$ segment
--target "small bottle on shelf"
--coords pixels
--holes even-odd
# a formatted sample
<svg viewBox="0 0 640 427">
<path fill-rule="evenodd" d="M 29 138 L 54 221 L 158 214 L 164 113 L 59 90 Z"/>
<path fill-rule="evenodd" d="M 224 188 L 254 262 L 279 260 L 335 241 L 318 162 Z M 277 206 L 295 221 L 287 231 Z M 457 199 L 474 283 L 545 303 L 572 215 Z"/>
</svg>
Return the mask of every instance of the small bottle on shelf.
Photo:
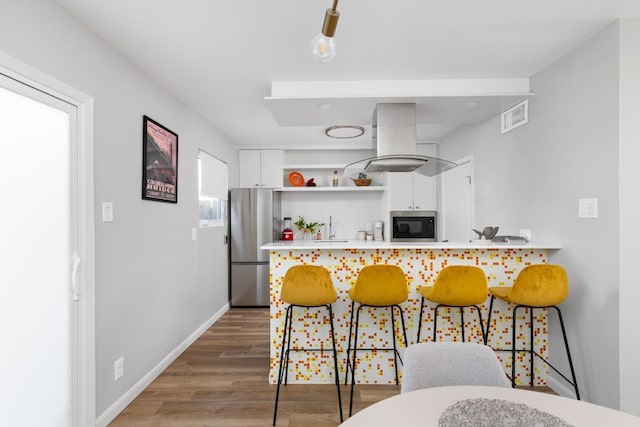
<svg viewBox="0 0 640 427">
<path fill-rule="evenodd" d="M 334 187 L 338 187 L 339 185 L 339 181 L 337 169 L 333 171 L 332 186 Z"/>
</svg>

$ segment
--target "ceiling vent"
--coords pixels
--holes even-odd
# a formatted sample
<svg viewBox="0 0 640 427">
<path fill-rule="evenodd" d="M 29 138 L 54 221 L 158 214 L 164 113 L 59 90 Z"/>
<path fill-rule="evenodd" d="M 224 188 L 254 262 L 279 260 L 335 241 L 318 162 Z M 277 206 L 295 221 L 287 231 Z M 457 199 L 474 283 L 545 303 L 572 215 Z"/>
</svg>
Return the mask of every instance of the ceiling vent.
<svg viewBox="0 0 640 427">
<path fill-rule="evenodd" d="M 501 133 L 505 133 L 510 131 L 528 122 L 528 100 L 525 100 L 520 103 L 503 112 L 501 116 Z"/>
</svg>

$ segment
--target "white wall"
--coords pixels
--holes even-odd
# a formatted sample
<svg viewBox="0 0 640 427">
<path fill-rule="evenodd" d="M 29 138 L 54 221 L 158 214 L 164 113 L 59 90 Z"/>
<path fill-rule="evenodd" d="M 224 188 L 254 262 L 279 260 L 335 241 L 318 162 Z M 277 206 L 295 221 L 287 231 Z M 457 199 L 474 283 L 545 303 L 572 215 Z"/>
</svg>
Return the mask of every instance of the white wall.
<svg viewBox="0 0 640 427">
<path fill-rule="evenodd" d="M 640 216 L 640 207 L 637 172 L 640 155 L 640 94 L 640 57 L 637 50 L 640 45 L 640 19 L 621 20 L 620 27 L 620 144 L 619 155 L 620 171 L 619 175 L 620 215 L 620 354 L 620 406 L 622 410 L 640 415 L 640 370 L 637 362 L 640 358 L 640 333 L 638 329 L 638 301 L 640 301 L 640 287 L 638 281 L 640 274 L 640 264 L 637 259 L 640 230 L 637 223 Z"/>
<path fill-rule="evenodd" d="M 0 4 L 0 50 L 95 98 L 95 192 L 96 214 L 103 200 L 113 202 L 114 223 L 103 223 L 96 217 L 96 348 L 97 416 L 105 412 L 184 340 L 226 306 L 228 300 L 226 271 L 213 271 L 210 261 L 213 257 L 226 257 L 226 250 L 212 230 L 200 230 L 198 241 L 191 241 L 191 227 L 198 227 L 197 156 L 199 147 L 228 163 L 231 177 L 236 177 L 235 153 L 232 144 L 200 117 L 162 89 L 135 67 L 53 2 L 37 0 L 3 0 Z M 179 134 L 179 176 L 178 205 L 141 200 L 142 114 L 148 115 Z M 118 382 L 113 381 L 113 362 L 121 355 L 125 360 L 125 376 Z"/>
<path fill-rule="evenodd" d="M 329 231 L 329 217 L 332 217 L 334 229 L 337 239 L 357 239 L 358 230 L 366 230 L 367 223 L 373 223 L 380 219 L 384 222 L 386 238 L 389 218 L 388 209 L 384 209 L 381 202 L 383 195 L 382 191 L 365 192 L 315 192 L 311 193 L 287 192 L 282 192 L 282 217 L 290 216 L 294 223 L 300 214 L 308 222 L 316 222 L 325 223 L 323 230 L 323 238 L 327 239 Z"/>
<path fill-rule="evenodd" d="M 618 241 L 618 24 L 609 27 L 582 46 L 532 77 L 532 87 L 535 94 L 529 101 L 530 115 L 528 124 L 502 136 L 499 131 L 499 119 L 495 118 L 480 126 L 467 128 L 452 135 L 440 143 L 440 153 L 443 158 L 460 158 L 470 154 L 474 155 L 476 225 L 499 225 L 501 234 L 517 234 L 520 228 L 531 228 L 534 240 L 548 240 L 561 242 L 563 248 L 550 254 L 550 261 L 565 266 L 570 277 L 570 295 L 562 306 L 583 399 L 615 408 L 619 405 Z M 550 357 L 560 367 L 567 367 L 558 324 L 551 324 Z M 597 197 L 599 201 L 599 219 L 577 219 L 578 198 Z M 551 382 L 556 387 L 566 384 Z"/>
</svg>

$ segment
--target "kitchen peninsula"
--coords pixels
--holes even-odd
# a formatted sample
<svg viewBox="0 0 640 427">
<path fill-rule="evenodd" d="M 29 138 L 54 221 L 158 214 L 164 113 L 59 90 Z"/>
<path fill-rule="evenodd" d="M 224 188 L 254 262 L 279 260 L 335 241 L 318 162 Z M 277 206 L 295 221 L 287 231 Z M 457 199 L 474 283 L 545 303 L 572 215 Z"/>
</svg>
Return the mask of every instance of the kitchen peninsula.
<svg viewBox="0 0 640 427">
<path fill-rule="evenodd" d="M 270 251 L 270 310 L 271 344 L 269 381 L 276 383 L 286 304 L 279 299 L 283 277 L 289 268 L 298 264 L 312 264 L 325 266 L 331 275 L 339 297 L 333 306 L 340 365 L 340 371 L 344 373 L 349 326 L 351 301 L 347 293 L 363 266 L 383 263 L 397 265 L 405 272 L 410 297 L 402 305 L 409 343 L 415 343 L 421 298 L 416 289 L 421 286 L 430 286 L 440 270 L 449 265 L 473 265 L 484 269 L 489 286 L 510 286 L 520 271 L 528 265 L 546 263 L 548 251 L 560 249 L 560 245 L 531 243 L 523 244 L 494 243 L 490 241 L 460 243 L 450 242 L 428 243 L 391 243 L 384 241 L 343 240 L 329 241 L 297 240 L 288 242 L 274 242 L 260 247 Z M 332 362 L 328 352 L 310 352 L 291 355 L 289 383 L 333 383 Z M 373 384 L 389 384 L 394 381 L 393 358 L 389 352 L 369 353 L 364 359 L 359 357 L 358 374 L 359 382 Z M 318 347 L 329 326 L 326 311 L 309 311 L 305 314 L 304 327 L 294 334 L 292 347 Z M 388 347 L 392 337 L 377 325 L 390 319 L 389 311 L 378 310 L 370 316 L 364 311 L 365 326 L 360 328 L 360 337 L 366 337 L 363 347 Z M 511 309 L 502 303 L 496 303 L 493 308 L 490 344 L 495 348 L 509 348 L 511 341 Z M 444 339 L 459 340 L 459 309 L 447 309 L 438 320 L 438 332 Z M 468 342 L 481 342 L 482 338 L 476 315 L 468 315 L 464 317 Z M 432 340 L 433 304 L 424 308 L 421 341 Z M 535 327 L 545 332 L 538 335 L 541 354 L 546 354 L 546 313 L 539 311 L 534 317 Z M 520 383 L 527 382 L 530 375 L 526 355 L 522 353 L 518 358 L 516 374 Z M 546 366 L 536 367 L 536 385 L 546 385 Z M 497 352 L 506 370 L 511 368 L 511 352 Z M 483 320 L 487 317 L 489 297 L 482 306 Z M 397 329 L 397 339 L 402 342 L 401 333 Z"/>
</svg>

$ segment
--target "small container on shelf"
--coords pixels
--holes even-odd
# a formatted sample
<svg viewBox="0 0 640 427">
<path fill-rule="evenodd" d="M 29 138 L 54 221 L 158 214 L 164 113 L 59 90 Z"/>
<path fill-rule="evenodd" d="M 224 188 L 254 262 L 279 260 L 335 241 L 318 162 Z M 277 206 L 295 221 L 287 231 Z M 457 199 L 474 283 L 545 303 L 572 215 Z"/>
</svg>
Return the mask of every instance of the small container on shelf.
<svg viewBox="0 0 640 427">
<path fill-rule="evenodd" d="M 339 179 L 337 170 L 335 170 L 333 171 L 332 182 L 332 187 L 338 187 L 339 185 Z"/>
<path fill-rule="evenodd" d="M 356 186 L 368 186 L 371 184 L 372 180 L 373 179 L 367 178 L 357 178 L 359 179 L 352 178 L 353 181 Z"/>
<path fill-rule="evenodd" d="M 358 174 L 358 178 L 351 178 L 356 186 L 368 186 L 371 184 L 372 180 L 366 177 L 368 176 L 362 172 Z"/>
</svg>

